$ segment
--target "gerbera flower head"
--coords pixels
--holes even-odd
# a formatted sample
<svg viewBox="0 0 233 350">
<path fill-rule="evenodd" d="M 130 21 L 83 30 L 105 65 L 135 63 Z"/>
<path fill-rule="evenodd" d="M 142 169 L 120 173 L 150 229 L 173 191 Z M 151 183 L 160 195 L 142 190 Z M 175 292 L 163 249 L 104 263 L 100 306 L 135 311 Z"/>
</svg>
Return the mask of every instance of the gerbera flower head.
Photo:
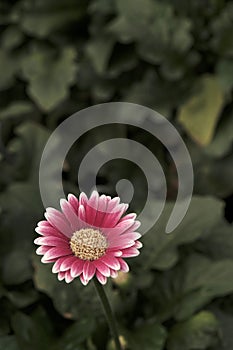
<svg viewBox="0 0 233 350">
<path fill-rule="evenodd" d="M 54 273 L 58 273 L 58 279 L 70 283 L 74 278 L 78 277 L 85 286 L 95 275 L 101 284 L 105 284 L 108 277 L 117 277 L 119 271 L 128 272 L 129 268 L 124 259 L 130 257 L 137 256 L 142 245 L 138 240 L 141 236 L 136 230 L 140 226 L 140 222 L 136 220 L 136 213 L 124 215 L 129 205 L 120 202 L 120 197 L 111 198 L 110 196 L 102 195 L 100 197 L 97 191 L 93 191 L 89 199 L 84 193 L 80 194 L 79 199 L 70 193 L 67 200 L 61 199 L 60 204 L 61 208 L 61 212 L 53 208 L 47 208 L 45 214 L 46 220 L 40 221 L 35 230 L 41 237 L 36 238 L 34 242 L 40 246 L 36 251 L 38 255 L 43 255 L 41 261 L 44 263 L 54 263 L 52 270 Z"/>
</svg>

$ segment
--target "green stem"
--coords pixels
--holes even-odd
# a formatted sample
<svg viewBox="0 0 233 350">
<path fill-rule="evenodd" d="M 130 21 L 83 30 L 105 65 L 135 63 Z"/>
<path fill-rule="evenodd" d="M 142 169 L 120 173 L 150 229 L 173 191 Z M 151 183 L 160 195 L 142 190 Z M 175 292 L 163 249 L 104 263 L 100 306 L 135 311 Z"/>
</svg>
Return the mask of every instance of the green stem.
<svg viewBox="0 0 233 350">
<path fill-rule="evenodd" d="M 116 324 L 116 321 L 114 316 L 110 305 L 106 294 L 103 287 L 99 282 L 96 277 L 92 280 L 94 280 L 96 290 L 98 295 L 99 295 L 106 317 L 109 327 L 116 345 L 116 350 L 122 350 L 121 345 L 119 340 L 119 336 Z"/>
</svg>

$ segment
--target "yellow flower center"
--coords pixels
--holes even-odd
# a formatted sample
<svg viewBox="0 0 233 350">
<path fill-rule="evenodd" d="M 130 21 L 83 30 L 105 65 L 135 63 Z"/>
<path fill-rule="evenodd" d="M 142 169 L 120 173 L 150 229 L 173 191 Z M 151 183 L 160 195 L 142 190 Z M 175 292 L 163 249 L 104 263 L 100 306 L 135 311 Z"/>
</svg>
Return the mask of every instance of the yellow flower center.
<svg viewBox="0 0 233 350">
<path fill-rule="evenodd" d="M 85 228 L 77 231 L 73 233 L 73 234 L 70 241 L 70 245 L 71 249 L 75 256 L 79 257 L 80 259 L 87 260 L 94 260 L 98 259 L 105 254 L 106 250 L 108 246 L 106 237 L 103 234 L 103 233 L 98 230 L 93 229 L 89 228 Z"/>
</svg>

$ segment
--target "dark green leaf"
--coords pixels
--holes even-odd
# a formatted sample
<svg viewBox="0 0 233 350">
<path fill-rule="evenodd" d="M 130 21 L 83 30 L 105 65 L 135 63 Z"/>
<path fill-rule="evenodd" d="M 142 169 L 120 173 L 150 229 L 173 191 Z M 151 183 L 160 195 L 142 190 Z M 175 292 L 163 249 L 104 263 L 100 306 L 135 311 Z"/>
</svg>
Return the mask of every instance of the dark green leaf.
<svg viewBox="0 0 233 350">
<path fill-rule="evenodd" d="M 169 335 L 167 346 L 167 350 L 206 350 L 214 346 L 218 345 L 220 336 L 220 331 L 218 321 L 212 313 L 206 311 L 202 311 L 186 321 L 176 324 L 172 329 Z"/>
<path fill-rule="evenodd" d="M 216 134 L 214 136 L 212 141 L 205 149 L 205 151 L 208 155 L 217 157 L 221 157 L 230 151 L 233 140 L 233 112 L 231 111 L 228 115 L 224 115 L 220 121 L 220 122 L 216 130 Z"/>
<path fill-rule="evenodd" d="M 80 349 L 80 345 L 89 337 L 90 337 L 94 329 L 95 325 L 95 323 L 94 318 L 90 318 L 88 319 L 84 319 L 74 323 L 73 325 L 68 328 L 61 338 L 58 343 L 54 348 L 54 350 L 73 350 Z"/>
<path fill-rule="evenodd" d="M 8 88 L 13 84 L 15 76 L 16 71 L 17 73 L 18 67 L 18 61 L 14 59 L 14 57 L 7 52 L 0 49 L 0 63 L 1 67 L 4 67 L 1 72 L 0 86 L 0 90 L 3 90 Z"/>
<path fill-rule="evenodd" d="M 33 112 L 34 108 L 32 104 L 29 102 L 21 101 L 17 101 L 15 102 L 14 102 L 5 108 L 1 110 L 0 111 L 0 120 L 4 120 L 13 118 L 28 114 L 32 112 Z"/>
<path fill-rule="evenodd" d="M 0 337 L 0 350 L 20 350 L 20 349 L 17 344 L 16 339 L 14 335 L 10 335 L 8 336 L 4 336 Z"/>
<path fill-rule="evenodd" d="M 44 349 L 50 349 L 50 344 L 51 336 L 45 322 L 38 322 L 42 320 L 35 319 L 37 317 L 32 318 L 18 311 L 12 318 L 12 326 L 16 336 L 20 349 L 28 350 L 31 349 L 39 350 Z"/>
<path fill-rule="evenodd" d="M 153 324 L 147 324 L 143 325 L 137 329 L 134 333 L 129 335 L 129 339 L 128 340 L 130 349 L 139 350 L 143 348 L 149 350 L 163 350 L 166 339 L 166 330 L 160 324 L 156 323 L 151 323 Z"/>
<path fill-rule="evenodd" d="M 223 206 L 222 202 L 210 197 L 205 198 L 199 197 L 193 197 L 191 204 L 187 213 L 180 225 L 170 234 L 165 234 L 165 229 L 171 209 L 174 205 L 172 203 L 166 204 L 164 212 L 159 220 L 156 224 L 153 230 L 146 235 L 144 241 L 145 247 L 141 254 L 140 258 L 144 260 L 143 267 L 152 267 L 163 270 L 171 267 L 178 261 L 178 253 L 177 249 L 180 245 L 189 243 L 195 241 L 207 232 L 209 232 L 218 221 L 221 216 Z M 151 209 L 153 212 L 153 207 Z"/>
<path fill-rule="evenodd" d="M 114 42 L 113 38 L 106 36 L 102 36 L 104 37 L 99 37 L 95 39 L 95 38 L 87 44 L 86 51 L 88 56 L 91 60 L 94 67 L 97 73 L 100 74 L 104 73 L 107 67 L 113 48 Z"/>
<path fill-rule="evenodd" d="M 77 21 L 82 17 L 85 6 L 85 2 L 83 1 L 79 2 L 79 7 L 74 0 L 60 1 L 59 4 L 54 0 L 46 1 L 38 1 L 38 0 L 31 2 L 25 0 L 19 2 L 13 10 L 12 17 L 21 27 L 27 34 L 36 36 L 40 38 L 44 38 L 62 28 Z"/>
<path fill-rule="evenodd" d="M 30 264 L 30 260 L 25 251 L 16 250 L 16 251 L 9 252 L 9 253 L 5 258 L 3 262 L 3 269 L 2 274 L 3 282 L 8 285 L 14 285 L 22 283 L 31 278 L 32 274 L 32 269 Z"/>
<path fill-rule="evenodd" d="M 233 86 L 232 78 L 233 74 L 233 64 L 232 59 L 224 59 L 220 61 L 219 62 L 217 66 L 217 75 L 222 86 L 226 92 L 230 92 Z"/>
<path fill-rule="evenodd" d="M 30 54 L 25 55 L 22 60 L 21 66 L 23 77 L 27 80 L 29 84 L 27 89 L 28 93 L 35 102 L 42 110 L 49 111 L 53 109 L 68 96 L 69 88 L 75 81 L 75 77 L 77 70 L 77 66 L 75 62 L 76 52 L 72 47 L 64 47 L 57 57 L 49 50 L 41 49 L 37 47 L 33 47 Z"/>
</svg>

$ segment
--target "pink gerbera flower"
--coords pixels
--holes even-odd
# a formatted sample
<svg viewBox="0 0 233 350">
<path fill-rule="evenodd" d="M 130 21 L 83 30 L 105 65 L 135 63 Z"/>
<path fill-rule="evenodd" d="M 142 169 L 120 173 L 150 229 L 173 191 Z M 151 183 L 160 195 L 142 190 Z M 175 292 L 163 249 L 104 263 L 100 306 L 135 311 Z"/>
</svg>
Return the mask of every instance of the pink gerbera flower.
<svg viewBox="0 0 233 350">
<path fill-rule="evenodd" d="M 108 277 L 117 277 L 119 271 L 128 272 L 129 268 L 123 258 L 137 256 L 142 245 L 138 240 L 141 236 L 136 230 L 140 226 L 140 222 L 135 220 L 137 214 L 130 214 L 123 216 L 129 205 L 120 203 L 119 197 L 112 198 L 103 194 L 100 196 L 95 190 L 89 198 L 83 193 L 80 194 L 79 200 L 72 194 L 68 194 L 68 201 L 62 198 L 60 202 L 62 212 L 52 208 L 47 208 L 45 215 L 46 220 L 40 221 L 35 231 L 43 237 L 36 238 L 34 242 L 40 246 L 36 251 L 38 255 L 43 255 L 41 261 L 44 263 L 54 263 L 52 270 L 54 273 L 58 273 L 58 280 L 64 280 L 69 283 L 75 278 L 79 276 L 82 283 L 86 285 L 95 275 L 101 284 L 105 284 Z"/>
</svg>

